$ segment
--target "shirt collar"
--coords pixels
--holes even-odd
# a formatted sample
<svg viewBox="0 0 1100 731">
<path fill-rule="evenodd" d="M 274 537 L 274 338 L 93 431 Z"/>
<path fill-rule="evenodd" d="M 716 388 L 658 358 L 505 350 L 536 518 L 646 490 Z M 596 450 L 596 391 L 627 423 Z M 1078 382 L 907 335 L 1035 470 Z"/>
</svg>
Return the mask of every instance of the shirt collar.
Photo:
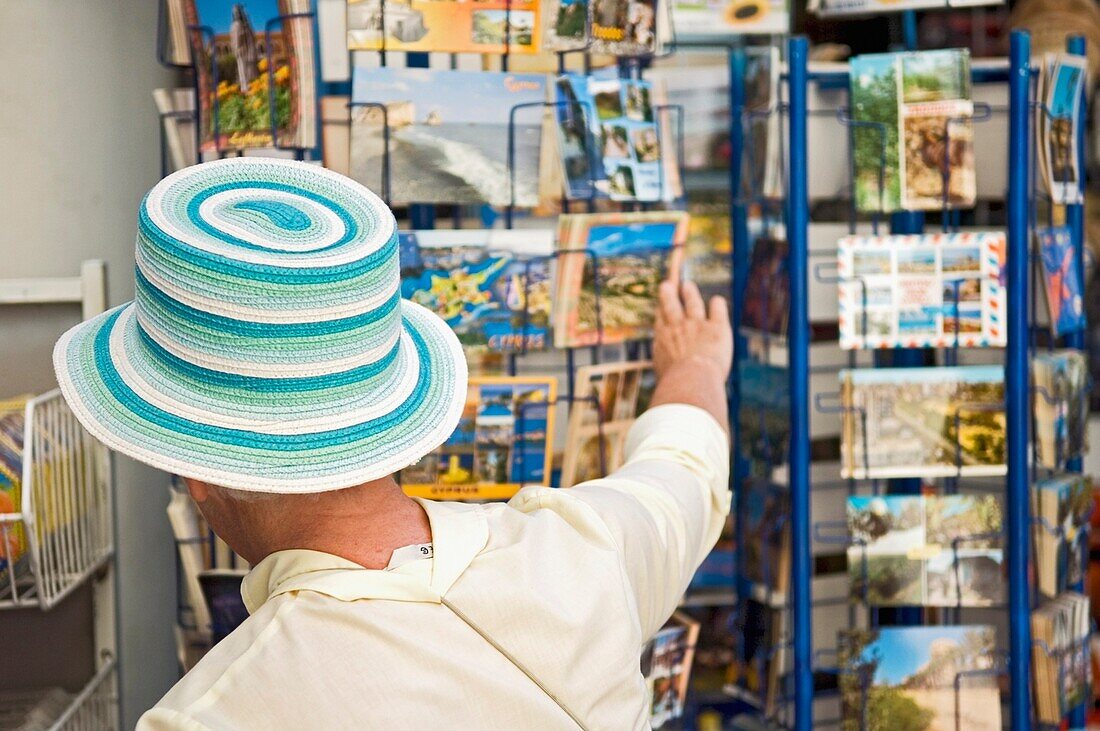
<svg viewBox="0 0 1100 731">
<path fill-rule="evenodd" d="M 241 592 L 246 608 L 252 614 L 270 598 L 283 593 L 306 590 L 325 594 L 342 601 L 354 601 L 360 599 L 386 599 L 400 601 L 438 602 L 487 543 L 488 529 L 481 505 L 449 502 L 445 503 L 417 498 L 429 518 L 435 555 L 431 560 L 415 562 L 393 571 L 367 569 L 347 559 L 319 551 L 296 549 L 275 552 L 258 563 L 243 580 Z"/>
</svg>

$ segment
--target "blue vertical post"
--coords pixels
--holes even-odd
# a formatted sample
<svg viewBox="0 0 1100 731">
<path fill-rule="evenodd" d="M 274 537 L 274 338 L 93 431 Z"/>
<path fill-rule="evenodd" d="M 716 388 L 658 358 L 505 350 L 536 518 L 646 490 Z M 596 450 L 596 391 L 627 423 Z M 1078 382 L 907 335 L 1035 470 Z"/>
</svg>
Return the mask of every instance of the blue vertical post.
<svg viewBox="0 0 1100 731">
<path fill-rule="evenodd" d="M 804 36 L 788 40 L 789 163 L 787 212 L 790 284 L 788 338 L 788 364 L 790 384 L 790 415 L 789 484 L 791 508 L 791 580 L 795 706 L 795 731 L 810 731 L 813 724 L 813 698 L 810 506 L 809 371 L 808 277 L 807 96 L 807 67 L 808 43 Z"/>
<path fill-rule="evenodd" d="M 1076 138 L 1077 146 L 1074 152 L 1076 156 L 1079 170 L 1078 181 L 1081 203 L 1066 206 L 1066 222 L 1071 234 L 1071 240 L 1075 254 L 1075 264 L 1080 282 L 1084 285 L 1084 207 L 1083 203 L 1086 161 L 1085 152 L 1086 107 L 1087 93 L 1085 93 L 1086 85 L 1082 85 L 1082 97 L 1079 101 L 1078 116 L 1074 121 L 1077 132 Z M 1070 728 L 1085 728 L 1087 717 L 1086 702 L 1082 703 L 1070 711 Z M 1068 39 L 1067 50 L 1069 54 L 1084 56 L 1086 52 L 1086 38 L 1076 34 Z M 1085 331 L 1081 330 L 1066 335 L 1066 345 L 1072 348 L 1085 349 Z M 1080 473 L 1083 468 L 1081 457 L 1075 457 L 1067 461 L 1067 471 Z M 1084 590 L 1083 581 L 1079 581 L 1069 588 L 1079 592 Z"/>
<path fill-rule="evenodd" d="M 746 344 L 740 330 L 749 259 L 749 245 L 746 203 L 740 195 L 741 185 L 743 144 L 743 116 L 745 96 L 745 54 L 743 48 L 731 48 L 728 57 L 730 89 L 730 162 L 729 178 L 731 209 L 731 318 L 734 340 L 734 351 L 730 390 L 729 415 L 733 449 L 733 459 L 731 479 L 734 491 L 734 510 L 735 534 L 740 545 L 746 535 L 744 503 L 744 484 L 749 469 L 741 443 L 740 414 L 741 397 L 740 364 L 745 355 Z M 740 546 L 735 555 L 734 591 L 737 591 L 746 572 L 744 548 Z"/>
<path fill-rule="evenodd" d="M 1028 572 L 1028 550 L 1030 539 L 1028 452 L 1029 409 L 1028 276 L 1029 250 L 1028 210 L 1030 121 L 1030 35 L 1025 31 L 1013 31 L 1010 39 L 1008 189 L 1007 202 L 1007 330 L 1005 398 L 1007 425 L 1007 466 L 1006 495 L 1008 526 L 1007 538 L 1009 589 L 1009 659 L 1011 722 L 1013 731 L 1028 731 L 1031 727 L 1030 686 L 1031 641 Z"/>
<path fill-rule="evenodd" d="M 907 10 L 902 13 L 903 35 L 903 42 L 906 51 L 913 51 L 917 50 L 918 40 L 918 26 L 915 10 Z"/>
</svg>

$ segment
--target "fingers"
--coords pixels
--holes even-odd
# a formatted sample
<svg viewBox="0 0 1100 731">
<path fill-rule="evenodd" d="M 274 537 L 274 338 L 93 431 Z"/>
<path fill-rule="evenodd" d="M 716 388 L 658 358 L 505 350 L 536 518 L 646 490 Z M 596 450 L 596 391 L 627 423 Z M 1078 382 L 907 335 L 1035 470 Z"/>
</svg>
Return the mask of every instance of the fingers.
<svg viewBox="0 0 1100 731">
<path fill-rule="evenodd" d="M 690 318 L 695 319 L 706 319 L 706 309 L 700 292 L 697 285 L 694 282 L 686 281 L 681 284 L 680 293 L 683 303 L 684 313 Z"/>
<path fill-rule="evenodd" d="M 715 322 L 722 323 L 728 323 L 729 319 L 729 313 L 726 300 L 720 296 L 713 296 L 709 303 L 709 319 Z"/>
<path fill-rule="evenodd" d="M 665 280 L 660 285 L 658 290 L 659 308 L 659 314 L 663 319 L 665 323 L 672 324 L 681 321 L 684 317 L 684 310 L 682 306 L 675 282 L 672 280 Z"/>
</svg>

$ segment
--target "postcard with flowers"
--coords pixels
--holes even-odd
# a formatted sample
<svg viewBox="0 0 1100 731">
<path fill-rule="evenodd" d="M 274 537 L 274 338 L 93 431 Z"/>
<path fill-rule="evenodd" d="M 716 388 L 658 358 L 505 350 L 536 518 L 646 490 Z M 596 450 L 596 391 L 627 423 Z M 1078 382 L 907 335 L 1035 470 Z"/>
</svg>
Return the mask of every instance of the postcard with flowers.
<svg viewBox="0 0 1100 731">
<path fill-rule="evenodd" d="M 219 0 L 185 0 L 184 16 L 191 31 L 191 44 L 197 70 L 201 132 L 201 148 L 204 152 L 269 147 L 313 148 L 316 144 L 316 76 L 312 17 L 294 17 L 311 11 L 309 0 L 242 0 L 230 3 Z"/>
</svg>

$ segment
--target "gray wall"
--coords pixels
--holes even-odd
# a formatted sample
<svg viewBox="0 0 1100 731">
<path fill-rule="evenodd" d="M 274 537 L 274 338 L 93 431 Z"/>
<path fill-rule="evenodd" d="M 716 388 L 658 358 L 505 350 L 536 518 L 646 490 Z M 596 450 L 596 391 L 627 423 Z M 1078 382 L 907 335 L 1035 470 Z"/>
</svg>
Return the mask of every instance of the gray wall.
<svg viewBox="0 0 1100 731">
<path fill-rule="evenodd" d="M 156 0 L 1 0 L 0 13 L 0 277 L 75 276 L 83 259 L 100 258 L 108 260 L 109 301 L 113 306 L 131 298 L 136 209 L 143 194 L 159 177 L 157 118 L 150 90 L 173 83 L 172 74 L 160 68 L 155 59 Z M 124 726 L 131 729 L 141 711 L 153 704 L 177 678 L 172 633 L 175 600 L 173 547 L 164 509 L 167 501 L 165 476 L 120 457 L 116 462 L 119 519 L 120 641 Z M 0 396 L 54 387 L 49 356 L 53 340 L 80 317 L 76 307 L 22 307 L 0 309 Z M 53 652 L 66 633 L 60 631 L 53 641 L 26 626 L 20 642 L 43 643 L 43 652 Z M 20 633 L 20 625 L 43 626 L 39 617 L 32 623 L 10 615 L 0 617 L 0 632 Z M 57 612 L 55 622 L 69 622 L 65 612 Z"/>
</svg>

